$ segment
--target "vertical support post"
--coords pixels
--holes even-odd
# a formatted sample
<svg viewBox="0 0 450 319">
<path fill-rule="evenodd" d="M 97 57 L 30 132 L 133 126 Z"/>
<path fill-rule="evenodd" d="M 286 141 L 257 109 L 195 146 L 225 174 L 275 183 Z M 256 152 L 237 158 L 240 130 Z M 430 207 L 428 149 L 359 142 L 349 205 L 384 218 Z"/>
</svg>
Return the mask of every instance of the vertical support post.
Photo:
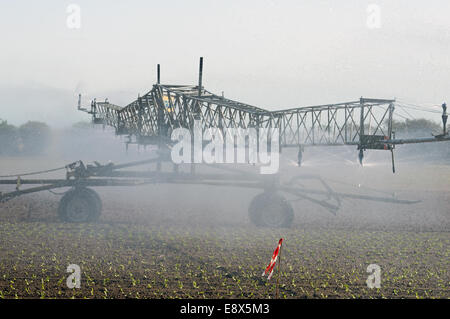
<svg viewBox="0 0 450 319">
<path fill-rule="evenodd" d="M 94 98 L 91 102 L 91 110 L 92 118 L 92 122 L 95 123 L 97 110 L 96 102 L 96 98 Z"/>
<path fill-rule="evenodd" d="M 154 94 L 154 98 L 156 97 L 157 112 L 157 116 L 158 144 L 158 153 L 159 151 L 158 158 L 156 168 L 157 172 L 161 172 L 161 157 L 164 155 L 162 154 L 163 148 L 163 143 L 162 138 L 166 135 L 167 131 L 165 126 L 164 115 L 164 104 L 163 99 L 164 93 L 160 86 L 159 88 L 158 86 L 157 92 L 158 93 Z"/>
<path fill-rule="evenodd" d="M 394 175 L 395 173 L 395 166 L 394 153 L 392 148 L 391 151 L 391 155 L 392 167 L 392 171 Z"/>
<path fill-rule="evenodd" d="M 78 110 L 82 109 L 81 108 L 81 94 L 79 94 L 78 99 Z"/>
<path fill-rule="evenodd" d="M 91 103 L 91 111 L 94 115 L 96 112 L 96 98 L 94 98 Z"/>
<path fill-rule="evenodd" d="M 360 140 L 360 146 L 362 143 L 362 138 L 364 134 L 364 100 L 361 96 L 360 101 Z"/>
<path fill-rule="evenodd" d="M 203 57 L 200 57 L 199 72 L 198 90 L 198 96 L 201 96 L 202 85 L 202 81 L 203 65 Z"/>
<path fill-rule="evenodd" d="M 444 103 L 442 104 L 443 112 L 442 116 L 443 126 L 443 134 L 444 136 L 447 135 L 447 128 L 446 130 L 448 116 L 447 113 L 447 107 L 446 103 Z"/>
<path fill-rule="evenodd" d="M 393 124 L 392 122 L 393 118 L 393 114 L 395 107 L 394 108 L 394 103 L 390 103 L 389 108 L 389 115 L 388 130 L 388 134 L 389 134 L 388 138 L 391 139 L 395 138 L 395 134 L 393 131 Z M 391 156 L 392 168 L 392 172 L 395 173 L 395 168 L 394 153 L 394 149 L 395 145 L 393 144 L 391 145 L 390 146 Z"/>
<path fill-rule="evenodd" d="M 364 140 L 363 142 L 364 128 L 364 100 L 361 96 L 360 101 L 360 119 L 359 146 L 359 156 L 358 156 L 360 164 L 362 165 L 364 156 L 363 150 L 363 146 Z"/>
<path fill-rule="evenodd" d="M 389 114 L 388 125 L 388 129 L 389 139 L 392 139 L 393 123 L 392 124 L 393 117 L 393 113 L 395 108 L 393 103 L 390 103 L 389 108 Z"/>
<path fill-rule="evenodd" d="M 330 117 L 330 107 L 328 107 L 327 112 L 327 143 L 331 143 L 330 134 L 330 128 L 331 124 Z"/>
<path fill-rule="evenodd" d="M 139 96 L 137 100 L 138 102 L 138 116 L 137 123 L 138 135 L 139 139 L 142 135 L 143 119 L 143 109 L 142 98 L 140 97 Z"/>
<path fill-rule="evenodd" d="M 157 84 L 160 84 L 160 64 L 157 64 Z"/>
<path fill-rule="evenodd" d="M 344 130 L 345 134 L 344 139 L 344 143 L 347 143 L 347 105 L 345 105 L 344 112 Z"/>
<path fill-rule="evenodd" d="M 260 139 L 260 131 L 261 119 L 261 115 L 257 114 L 255 114 L 256 118 L 256 137 L 257 141 L 255 142 L 257 143 L 256 148 L 257 154 L 259 154 L 260 150 L 260 143 L 259 145 Z"/>
</svg>

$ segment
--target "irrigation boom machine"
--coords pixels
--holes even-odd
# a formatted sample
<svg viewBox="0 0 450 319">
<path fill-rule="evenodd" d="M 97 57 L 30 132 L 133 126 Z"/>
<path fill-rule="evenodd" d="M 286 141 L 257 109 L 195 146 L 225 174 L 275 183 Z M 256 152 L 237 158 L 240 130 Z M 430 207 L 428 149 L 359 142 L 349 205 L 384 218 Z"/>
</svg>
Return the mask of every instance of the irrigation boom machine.
<svg viewBox="0 0 450 319">
<path fill-rule="evenodd" d="M 396 100 L 363 98 L 349 102 L 272 111 L 228 99 L 223 96 L 211 93 L 202 86 L 203 61 L 200 57 L 199 78 L 197 85 L 169 85 L 160 83 L 160 66 L 157 67 L 157 82 L 151 90 L 124 107 L 112 104 L 107 100 L 101 102 L 94 99 L 88 108 L 83 108 L 79 96 L 78 109 L 91 115 L 93 123 L 114 127 L 117 135 L 124 135 L 128 138 L 125 144 L 152 145 L 157 147 L 156 156 L 151 159 L 117 165 L 113 164 L 102 165 L 98 163 L 87 165 L 80 161 L 52 170 L 27 174 L 16 174 L 2 177 L 16 177 L 12 179 L 0 180 L 0 184 L 16 185 L 16 191 L 0 194 L 0 203 L 18 196 L 34 192 L 59 188 L 69 188 L 60 201 L 58 212 L 63 220 L 73 222 L 95 221 L 101 213 L 101 201 L 97 193 L 88 187 L 113 186 L 133 186 L 147 184 L 169 183 L 243 187 L 260 189 L 264 191 L 252 200 L 249 209 L 250 220 L 256 225 L 269 226 L 289 226 L 293 219 L 293 208 L 279 193 L 287 193 L 302 199 L 306 199 L 334 213 L 340 208 L 341 199 L 352 198 L 403 204 L 410 204 L 418 202 L 394 198 L 335 192 L 321 177 L 303 174 L 290 179 L 287 183 L 280 183 L 277 174 L 271 175 L 252 174 L 224 164 L 200 164 L 215 169 L 214 173 L 197 172 L 198 163 L 189 163 L 189 172 L 180 171 L 180 165 L 171 161 L 170 152 L 176 142 L 171 135 L 177 129 L 182 128 L 194 133 L 196 126 L 201 132 L 201 146 L 208 142 L 202 136 L 219 136 L 223 141 L 231 128 L 247 132 L 252 128 L 256 133 L 256 150 L 260 151 L 260 135 L 276 133 L 277 140 L 267 146 L 268 152 L 280 152 L 285 148 L 298 148 L 297 160 L 300 167 L 305 147 L 351 145 L 356 146 L 362 166 L 365 150 L 386 150 L 392 153 L 392 169 L 395 174 L 394 149 L 397 144 L 440 142 L 450 140 L 446 127 L 447 116 L 446 105 L 442 105 L 443 133 L 428 138 L 396 139 L 392 126 Z M 28 175 L 40 174 L 66 169 L 65 179 L 23 179 Z M 306 189 L 295 184 L 300 179 L 317 179 L 322 187 L 318 189 Z M 125 169 L 154 163 L 155 170 L 133 171 Z M 161 169 L 162 162 L 172 162 L 174 168 L 168 172 Z M 244 138 L 244 148 L 250 148 L 249 136 Z M 236 135 L 236 142 L 233 137 L 233 149 L 237 151 L 237 141 L 240 137 Z M 22 185 L 40 185 L 23 189 Z"/>
</svg>

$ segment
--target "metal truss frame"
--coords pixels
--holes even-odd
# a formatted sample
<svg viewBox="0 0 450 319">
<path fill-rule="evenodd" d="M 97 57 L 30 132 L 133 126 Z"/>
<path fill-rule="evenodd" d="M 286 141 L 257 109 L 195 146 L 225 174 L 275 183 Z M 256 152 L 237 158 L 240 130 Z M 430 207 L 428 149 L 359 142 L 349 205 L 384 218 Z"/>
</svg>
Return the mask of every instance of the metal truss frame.
<svg viewBox="0 0 450 319">
<path fill-rule="evenodd" d="M 359 159 L 362 165 L 363 151 L 369 149 L 388 150 L 392 152 L 392 166 L 395 173 L 393 151 L 396 144 L 448 141 L 450 138 L 444 124 L 443 134 L 425 138 L 396 140 L 392 127 L 393 115 L 395 108 L 395 100 L 366 98 L 348 102 L 271 111 L 258 107 L 232 100 L 208 91 L 202 86 L 203 58 L 200 58 L 199 78 L 198 85 L 178 85 L 160 84 L 160 68 L 158 64 L 157 82 L 150 91 L 122 108 L 107 101 L 103 102 L 92 101 L 90 110 L 81 107 L 81 95 L 79 96 L 78 109 L 92 114 L 93 122 L 114 127 L 117 135 L 129 135 L 127 144 L 132 143 L 143 145 L 151 144 L 162 145 L 171 143 L 171 132 L 178 127 L 193 130 L 195 121 L 200 121 L 203 133 L 208 130 L 211 135 L 215 135 L 213 131 L 220 130 L 224 138 L 228 128 L 255 128 L 258 135 L 260 129 L 269 128 L 278 130 L 280 150 L 285 147 L 299 147 L 299 165 L 301 160 L 301 154 L 305 146 L 321 146 L 356 145 L 359 152 Z"/>
</svg>

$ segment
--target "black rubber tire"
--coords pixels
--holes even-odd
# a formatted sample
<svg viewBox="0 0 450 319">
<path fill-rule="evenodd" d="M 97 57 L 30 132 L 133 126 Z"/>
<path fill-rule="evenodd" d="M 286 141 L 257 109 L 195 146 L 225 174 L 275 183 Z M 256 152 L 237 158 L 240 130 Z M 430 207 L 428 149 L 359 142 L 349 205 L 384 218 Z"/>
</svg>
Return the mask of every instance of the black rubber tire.
<svg viewBox="0 0 450 319">
<path fill-rule="evenodd" d="M 285 227 L 290 227 L 293 221 L 294 217 L 293 209 L 289 202 L 284 198 L 278 194 L 265 192 L 256 196 L 249 205 L 249 217 L 252 223 L 257 226 L 278 228 Z"/>
<path fill-rule="evenodd" d="M 102 202 L 100 197 L 97 192 L 92 189 L 88 188 L 84 188 L 86 191 L 90 193 L 93 198 L 95 202 L 96 208 L 94 212 L 95 212 L 95 216 L 93 217 L 91 221 L 97 221 L 99 218 L 101 214 L 102 210 Z"/>
<path fill-rule="evenodd" d="M 94 190 L 83 187 L 75 188 L 69 191 L 61 198 L 58 209 L 58 215 L 62 221 L 77 223 L 88 222 L 94 222 L 101 216 L 102 205 L 100 197 Z"/>
</svg>

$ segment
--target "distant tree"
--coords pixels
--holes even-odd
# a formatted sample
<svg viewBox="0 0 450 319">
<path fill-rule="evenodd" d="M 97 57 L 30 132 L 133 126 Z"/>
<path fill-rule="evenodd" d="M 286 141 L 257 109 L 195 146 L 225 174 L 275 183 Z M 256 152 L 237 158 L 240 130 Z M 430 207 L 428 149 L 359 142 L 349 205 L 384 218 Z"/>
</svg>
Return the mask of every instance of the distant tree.
<svg viewBox="0 0 450 319">
<path fill-rule="evenodd" d="M 51 131 L 50 127 L 46 124 L 41 122 L 30 121 L 19 127 L 19 135 L 21 140 L 21 144 L 20 148 L 22 153 L 28 155 L 35 155 L 42 154 L 46 150 L 50 143 L 51 135 Z"/>
<path fill-rule="evenodd" d="M 414 137 L 421 136 L 428 136 L 432 133 L 441 133 L 442 129 L 441 125 L 431 120 L 422 118 L 418 119 L 407 119 L 404 121 L 392 120 L 392 127 L 394 132 L 399 136 L 416 136 Z M 386 129 L 388 125 L 387 120 L 384 125 Z"/>
<path fill-rule="evenodd" d="M 404 121 L 399 121 L 393 120 L 393 130 L 396 131 L 425 131 L 423 130 L 432 131 L 438 131 L 442 129 L 440 125 L 433 121 L 422 118 L 418 119 L 412 119 L 414 120 L 407 119 Z"/>
<path fill-rule="evenodd" d="M 0 155 L 13 155 L 18 152 L 18 148 L 19 138 L 18 129 L 13 125 L 8 124 L 6 121 L 0 119 Z"/>
</svg>

